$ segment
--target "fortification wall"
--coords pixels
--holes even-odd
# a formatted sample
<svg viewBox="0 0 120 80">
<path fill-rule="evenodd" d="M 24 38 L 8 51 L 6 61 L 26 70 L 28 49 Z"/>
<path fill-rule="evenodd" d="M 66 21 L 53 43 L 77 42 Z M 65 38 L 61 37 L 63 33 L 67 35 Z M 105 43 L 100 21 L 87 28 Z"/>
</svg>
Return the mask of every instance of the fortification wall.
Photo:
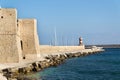
<svg viewBox="0 0 120 80">
<path fill-rule="evenodd" d="M 18 24 L 20 28 L 20 35 L 23 47 L 22 49 L 24 50 L 22 50 L 23 56 L 25 56 L 26 59 L 32 59 L 37 58 L 37 54 L 39 54 L 39 42 L 37 33 L 36 20 L 34 19 L 19 19 L 18 22 Z"/>
<path fill-rule="evenodd" d="M 0 9 L 0 60 L 1 58 L 0 63 L 9 63 L 7 62 L 13 63 L 22 61 L 22 58 L 25 59 L 29 60 L 30 58 L 30 60 L 35 59 L 40 57 L 40 53 L 57 53 L 61 52 L 63 53 L 68 52 L 77 51 L 85 49 L 84 45 L 76 46 L 39 46 L 39 41 L 37 31 L 37 27 L 36 20 L 34 19 L 21 19 L 17 20 L 17 13 L 16 9 L 12 9 L 8 8 L 10 9 Z"/>
<path fill-rule="evenodd" d="M 18 42 L 19 39 L 20 38 L 15 35 L 0 35 L 0 62 L 3 63 L 17 62 L 21 61 L 22 56 L 21 55 L 21 50 L 19 49 L 20 45 L 19 43 L 21 42 Z"/>
<path fill-rule="evenodd" d="M 0 9 L 0 60 L 1 58 L 0 62 L 3 63 L 16 62 L 20 62 L 22 58 L 21 55 L 22 57 L 21 52 L 20 39 L 19 34 L 16 34 L 20 31 L 17 30 L 17 14 L 16 9 Z"/>
<path fill-rule="evenodd" d="M 17 30 L 17 24 L 16 26 L 17 22 L 17 13 L 16 9 L 7 9 L 3 8 L 1 9 L 0 10 L 0 34 L 16 34 Z"/>
<path fill-rule="evenodd" d="M 83 45 L 81 46 L 40 46 L 40 51 L 41 55 L 43 53 L 57 53 L 62 52 L 60 53 L 70 52 L 77 51 L 85 49 L 85 46 Z"/>
</svg>

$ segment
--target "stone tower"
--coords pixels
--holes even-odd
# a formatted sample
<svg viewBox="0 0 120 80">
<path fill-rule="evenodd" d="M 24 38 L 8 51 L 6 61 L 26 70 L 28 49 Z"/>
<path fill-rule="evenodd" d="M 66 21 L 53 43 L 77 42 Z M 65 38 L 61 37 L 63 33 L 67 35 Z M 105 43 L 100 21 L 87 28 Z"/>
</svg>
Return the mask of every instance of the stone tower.
<svg viewBox="0 0 120 80">
<path fill-rule="evenodd" d="M 5 63 L 13 62 L 17 62 L 21 61 L 22 57 L 21 48 L 20 40 L 20 36 L 19 27 L 17 25 L 17 13 L 16 9 L 10 9 L 0 8 L 0 63 L 4 63 L 7 62 Z"/>
<path fill-rule="evenodd" d="M 18 21 L 18 25 L 20 28 L 20 34 L 22 49 L 23 59 L 29 59 L 27 60 L 32 59 L 37 59 L 35 58 L 39 57 L 39 42 L 37 32 L 37 27 L 36 20 L 34 19 L 19 19 Z"/>
</svg>

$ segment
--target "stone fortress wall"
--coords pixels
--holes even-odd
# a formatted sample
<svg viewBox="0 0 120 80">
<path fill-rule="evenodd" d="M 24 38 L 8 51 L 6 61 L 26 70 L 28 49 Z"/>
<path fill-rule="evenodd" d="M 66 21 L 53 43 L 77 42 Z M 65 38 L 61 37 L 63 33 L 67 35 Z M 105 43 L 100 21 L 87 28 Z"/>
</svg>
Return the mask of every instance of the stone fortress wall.
<svg viewBox="0 0 120 80">
<path fill-rule="evenodd" d="M 37 29 L 36 20 L 34 19 L 19 19 L 18 21 L 18 25 L 20 28 L 20 34 L 22 49 L 22 54 L 24 57 L 24 58 L 28 59 L 32 59 L 33 57 L 33 59 L 37 57 L 37 55 L 32 55 L 35 54 L 39 54 L 39 49 L 38 51 L 39 47 L 39 42 L 37 33 Z"/>
<path fill-rule="evenodd" d="M 0 61 L 1 63 L 8 62 L 17 62 L 21 61 L 22 57 L 21 58 L 22 54 L 21 56 L 22 51 L 21 53 L 20 40 L 20 35 L 18 34 L 17 25 L 17 13 L 16 9 L 0 9 Z"/>
<path fill-rule="evenodd" d="M 0 11 L 0 59 L 1 57 L 0 63 L 9 63 L 13 62 L 15 63 L 20 62 L 24 59 L 33 59 L 37 58 L 37 57 L 39 53 L 39 42 L 37 32 L 36 24 L 36 20 L 34 19 L 19 19 L 18 21 L 17 17 L 17 13 L 16 9 L 5 8 L 1 8 Z"/>
<path fill-rule="evenodd" d="M 70 52 L 79 51 L 85 49 L 85 46 L 84 45 L 78 46 L 49 46 L 45 45 L 47 46 L 40 46 L 40 53 L 43 54 L 49 53 L 47 54 L 54 53 L 61 53 Z"/>
<path fill-rule="evenodd" d="M 67 51 L 74 51 L 81 50 L 85 48 L 84 45 L 76 46 L 45 46 L 39 46 L 39 41 L 37 31 L 37 21 L 34 19 L 17 19 L 17 13 L 16 9 L 4 8 L 0 8 L 0 63 L 14 63 L 23 62 L 25 60 L 33 60 L 41 57 L 40 56 L 40 55 L 46 53 L 52 53 L 63 52 L 63 53 Z"/>
</svg>

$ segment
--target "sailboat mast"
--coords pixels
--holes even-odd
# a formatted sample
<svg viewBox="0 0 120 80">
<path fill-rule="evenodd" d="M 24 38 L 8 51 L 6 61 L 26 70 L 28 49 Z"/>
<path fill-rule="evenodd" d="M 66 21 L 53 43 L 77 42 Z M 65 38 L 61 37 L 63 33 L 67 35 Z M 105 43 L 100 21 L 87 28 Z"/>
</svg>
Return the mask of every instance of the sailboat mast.
<svg viewBox="0 0 120 80">
<path fill-rule="evenodd" d="M 56 28 L 55 26 L 54 31 L 55 42 L 54 43 L 56 47 L 57 44 L 57 37 Z"/>
</svg>

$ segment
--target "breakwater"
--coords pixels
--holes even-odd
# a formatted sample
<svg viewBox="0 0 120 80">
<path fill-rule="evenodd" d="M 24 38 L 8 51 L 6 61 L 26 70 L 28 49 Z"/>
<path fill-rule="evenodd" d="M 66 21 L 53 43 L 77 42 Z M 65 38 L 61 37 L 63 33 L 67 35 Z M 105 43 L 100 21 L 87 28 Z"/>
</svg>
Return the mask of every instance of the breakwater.
<svg viewBox="0 0 120 80">
<path fill-rule="evenodd" d="M 69 53 L 71 52 L 65 53 L 59 53 L 54 55 L 50 55 L 44 56 L 45 59 L 41 61 L 37 61 L 30 63 L 26 64 L 28 65 L 22 66 L 16 67 L 18 66 L 14 67 L 10 68 L 11 67 L 3 69 L 2 68 L 1 73 L 9 80 L 14 80 L 12 79 L 17 80 L 23 80 L 23 79 L 19 77 L 22 75 L 26 75 L 28 74 L 37 72 L 49 67 L 53 66 L 57 66 L 62 63 L 67 59 L 75 57 L 87 56 L 87 55 L 99 53 L 100 52 L 104 50 L 102 49 L 87 49 L 83 50 L 74 52 Z"/>
</svg>

